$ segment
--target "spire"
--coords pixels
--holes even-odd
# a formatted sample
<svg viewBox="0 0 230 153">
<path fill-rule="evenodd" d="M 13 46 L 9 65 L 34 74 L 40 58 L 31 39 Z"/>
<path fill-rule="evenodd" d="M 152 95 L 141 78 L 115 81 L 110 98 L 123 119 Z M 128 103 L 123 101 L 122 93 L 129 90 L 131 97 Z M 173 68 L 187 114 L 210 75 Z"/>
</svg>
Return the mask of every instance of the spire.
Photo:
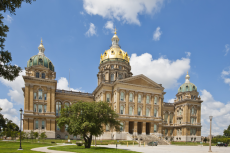
<svg viewBox="0 0 230 153">
<path fill-rule="evenodd" d="M 38 48 L 39 52 L 38 55 L 44 55 L 45 48 L 44 48 L 42 39 L 41 37 L 41 42 Z"/>
<path fill-rule="evenodd" d="M 190 77 L 187 70 L 187 74 L 185 78 L 185 83 L 190 83 L 189 78 L 190 80 Z"/>
<path fill-rule="evenodd" d="M 115 26 L 114 33 L 116 36 L 117 31 L 116 27 Z"/>
<path fill-rule="evenodd" d="M 114 35 L 111 40 L 112 40 L 112 44 L 111 48 L 120 48 L 119 43 L 118 44 L 119 40 L 119 39 L 117 35 L 115 34 L 117 34 L 117 30 L 115 26 L 114 33 Z"/>
</svg>

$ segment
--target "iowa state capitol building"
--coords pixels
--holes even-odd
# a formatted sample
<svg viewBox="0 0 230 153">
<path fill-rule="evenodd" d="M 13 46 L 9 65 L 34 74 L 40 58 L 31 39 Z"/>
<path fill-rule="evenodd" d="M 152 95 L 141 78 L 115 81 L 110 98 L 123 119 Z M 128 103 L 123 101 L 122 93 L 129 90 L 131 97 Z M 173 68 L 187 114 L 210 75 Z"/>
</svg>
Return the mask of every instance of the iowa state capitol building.
<svg viewBox="0 0 230 153">
<path fill-rule="evenodd" d="M 119 43 L 119 39 L 115 31 L 110 49 L 107 50 L 101 55 L 99 69 L 97 76 L 98 85 L 92 94 L 57 89 L 57 84 L 55 68 L 51 60 L 44 55 L 45 50 L 42 41 L 38 48 L 39 52 L 37 55 L 31 57 L 27 63 L 26 74 L 23 78 L 26 86 L 22 89 L 24 93 L 24 111 L 23 128 L 24 132 L 29 132 L 32 130 L 36 132 L 46 132 L 48 138 L 67 138 L 68 134 L 65 127 L 58 127 L 55 119 L 60 116 L 60 111 L 63 107 L 71 105 L 78 101 L 105 101 L 111 104 L 111 106 L 119 115 L 118 120 L 122 123 L 121 132 L 116 132 L 108 125 L 104 126 L 105 133 L 97 139 L 116 139 L 131 140 L 133 136 L 153 136 L 157 138 L 162 137 L 166 140 L 183 141 L 201 141 L 201 105 L 202 101 L 195 85 L 189 81 L 190 78 L 188 73 L 185 78 L 185 83 L 179 87 L 174 103 L 168 103 L 164 102 L 164 87 L 143 75 L 133 76 L 129 60 L 130 58 L 127 53 L 120 48 Z M 76 139 L 76 136 L 70 136 L 71 139 Z"/>
</svg>

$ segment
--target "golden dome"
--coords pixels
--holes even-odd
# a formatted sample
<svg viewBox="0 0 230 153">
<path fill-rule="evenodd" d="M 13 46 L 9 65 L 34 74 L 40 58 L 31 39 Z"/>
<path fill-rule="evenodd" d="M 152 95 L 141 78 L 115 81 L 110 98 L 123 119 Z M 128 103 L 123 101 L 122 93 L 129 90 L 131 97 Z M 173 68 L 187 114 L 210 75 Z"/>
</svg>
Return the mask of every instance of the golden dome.
<svg viewBox="0 0 230 153">
<path fill-rule="evenodd" d="M 118 61 L 118 60 L 120 61 L 129 62 L 130 58 L 127 53 L 128 52 L 123 51 L 120 47 L 118 43 L 119 41 L 119 39 L 117 35 L 116 34 L 116 27 L 115 29 L 114 36 L 112 38 L 112 44 L 110 48 L 111 49 L 106 50 L 102 56 L 101 54 L 100 63 L 103 63 L 107 61 Z"/>
</svg>

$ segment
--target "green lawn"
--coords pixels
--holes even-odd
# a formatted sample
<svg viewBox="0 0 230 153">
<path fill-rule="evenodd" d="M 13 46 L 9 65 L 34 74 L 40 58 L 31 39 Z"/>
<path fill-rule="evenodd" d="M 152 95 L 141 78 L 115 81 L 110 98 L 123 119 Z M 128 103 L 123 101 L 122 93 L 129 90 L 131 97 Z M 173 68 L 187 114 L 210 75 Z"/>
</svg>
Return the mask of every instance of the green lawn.
<svg viewBox="0 0 230 153">
<path fill-rule="evenodd" d="M 191 146 L 203 145 L 204 146 L 209 146 L 209 143 L 204 143 L 200 144 L 200 142 L 171 142 L 172 145 L 178 145 Z M 210 145 L 215 146 L 217 145 L 212 143 L 212 144 Z"/>
<path fill-rule="evenodd" d="M 93 153 L 91 152 L 96 153 L 137 153 L 137 152 L 125 150 L 117 149 L 117 150 L 112 148 L 98 147 L 92 147 L 91 145 L 91 148 L 85 148 L 84 146 L 71 145 L 67 146 L 63 146 L 53 147 L 47 148 L 51 150 L 67 151 L 81 153 Z"/>
<path fill-rule="evenodd" d="M 36 151 L 31 151 L 30 149 L 39 147 L 48 146 L 52 146 L 52 144 L 51 143 L 47 144 L 49 143 L 34 143 L 26 142 L 22 142 L 22 146 L 23 150 L 21 151 L 18 150 L 18 149 L 20 145 L 20 143 L 18 142 L 1 141 L 0 141 L 0 152 L 3 153 L 20 153 L 18 152 L 25 153 L 29 153 L 33 152 L 40 153 Z"/>
</svg>

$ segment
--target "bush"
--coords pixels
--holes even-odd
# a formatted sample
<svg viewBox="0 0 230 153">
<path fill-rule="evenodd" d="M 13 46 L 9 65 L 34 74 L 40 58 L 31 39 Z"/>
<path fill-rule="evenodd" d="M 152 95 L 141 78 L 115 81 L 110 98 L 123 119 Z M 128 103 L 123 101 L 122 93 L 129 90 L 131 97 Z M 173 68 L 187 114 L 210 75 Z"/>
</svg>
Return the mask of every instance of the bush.
<svg viewBox="0 0 230 153">
<path fill-rule="evenodd" d="M 82 143 L 76 143 L 77 146 L 82 146 L 84 144 Z"/>
<path fill-rule="evenodd" d="M 213 138 L 212 140 L 212 144 L 213 143 L 221 142 L 229 144 L 230 142 L 230 138 Z"/>
</svg>

